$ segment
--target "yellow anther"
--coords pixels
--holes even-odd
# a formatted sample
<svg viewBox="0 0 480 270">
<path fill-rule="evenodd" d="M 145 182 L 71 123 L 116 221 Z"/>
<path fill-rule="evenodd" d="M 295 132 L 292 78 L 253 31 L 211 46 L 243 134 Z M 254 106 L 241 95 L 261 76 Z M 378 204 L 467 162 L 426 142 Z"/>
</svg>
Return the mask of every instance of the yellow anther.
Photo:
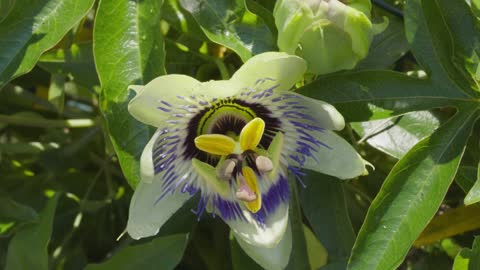
<svg viewBox="0 0 480 270">
<path fill-rule="evenodd" d="M 240 134 L 240 146 L 243 151 L 248 150 L 255 150 L 255 149 L 259 143 L 263 135 L 265 126 L 265 122 L 260 118 L 255 118 L 246 124 L 243 128 Z"/>
<path fill-rule="evenodd" d="M 242 174 L 246 184 L 250 190 L 252 192 L 255 194 L 254 199 L 250 201 L 244 201 L 245 204 L 247 208 L 250 212 L 254 213 L 258 212 L 261 208 L 262 203 L 260 190 L 259 187 L 254 171 L 249 167 L 245 167 L 243 168 L 242 169 Z"/>
<path fill-rule="evenodd" d="M 233 153 L 236 144 L 234 140 L 230 137 L 224 135 L 218 134 L 207 134 L 201 135 L 196 137 L 194 141 L 196 147 L 201 150 L 208 153 L 216 155 L 227 155 Z"/>
</svg>

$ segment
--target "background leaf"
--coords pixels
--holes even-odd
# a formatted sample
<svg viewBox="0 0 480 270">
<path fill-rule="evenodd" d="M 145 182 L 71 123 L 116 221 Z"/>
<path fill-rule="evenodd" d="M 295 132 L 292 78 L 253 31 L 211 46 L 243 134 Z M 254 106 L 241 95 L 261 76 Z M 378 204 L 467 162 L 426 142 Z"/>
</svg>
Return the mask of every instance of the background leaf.
<svg viewBox="0 0 480 270">
<path fill-rule="evenodd" d="M 261 18 L 246 10 L 244 1 L 242 0 L 180 0 L 182 6 L 193 15 L 209 39 L 214 42 L 231 49 L 238 54 L 243 61 L 245 61 L 252 56 L 259 53 L 273 50 L 275 47 L 272 34 Z"/>
<path fill-rule="evenodd" d="M 39 1 L 25 0 L 16 0 L 13 8 L 5 19 L 0 22 L 0 58 L 0 89 L 12 79 L 30 71 L 34 66 L 43 52 L 52 47 L 90 10 L 95 0 L 73 0 L 69 1 L 53 0 L 43 0 Z"/>
<path fill-rule="evenodd" d="M 448 90 L 450 89 L 433 87 L 428 80 L 414 78 L 397 72 L 385 71 L 353 71 L 351 72 L 339 73 L 323 76 L 298 90 L 300 93 L 310 97 L 322 100 L 334 105 L 349 122 L 363 121 L 386 118 L 412 111 L 432 109 L 438 107 L 452 106 L 461 103 L 474 101 L 461 92 Z"/>
<path fill-rule="evenodd" d="M 6 265 L 6 270 L 18 270 L 29 269 L 48 270 L 48 258 L 47 248 L 52 230 L 53 221 L 56 207 L 59 195 L 53 196 L 55 197 L 50 198 L 44 209 L 39 214 L 39 218 L 38 222 L 26 225 L 21 231 L 17 232 L 10 242 L 8 250 Z"/>
<path fill-rule="evenodd" d="M 91 264 L 87 266 L 86 270 L 110 270 L 153 269 L 158 269 L 165 270 L 174 269 L 181 259 L 188 239 L 185 234 L 180 234 L 154 238 L 151 242 L 127 247 L 121 250 L 104 263 L 98 264 Z"/>
<path fill-rule="evenodd" d="M 471 95 L 478 96 L 478 93 L 472 91 L 471 86 L 474 84 L 472 78 L 465 70 L 465 53 L 471 57 L 476 53 L 478 62 L 478 57 L 479 35 L 471 11 L 465 1 L 456 2 L 441 0 L 411 0 L 406 2 L 405 23 L 406 34 L 416 58 L 429 75 L 437 87 L 451 89 L 447 91 L 463 91 Z M 460 25 L 458 18 L 465 18 Z M 460 50 L 468 48 L 468 52 L 462 52 Z M 453 11 L 456 16 L 451 16 Z"/>
<path fill-rule="evenodd" d="M 352 126 L 361 137 L 360 141 L 365 141 L 373 147 L 389 155 L 398 159 L 402 157 L 417 143 L 423 139 L 431 135 L 440 124 L 440 121 L 430 111 L 423 111 L 419 112 L 414 112 L 388 119 L 371 121 L 358 123 L 352 123 Z"/>
<path fill-rule="evenodd" d="M 314 232 L 328 252 L 328 269 L 336 269 L 341 270 L 345 269 L 352 248 L 355 240 L 355 234 L 348 214 L 346 202 L 344 196 L 343 185 L 338 179 L 311 171 L 303 179 L 306 187 L 299 190 L 302 208 L 307 219 L 310 223 Z"/>
</svg>

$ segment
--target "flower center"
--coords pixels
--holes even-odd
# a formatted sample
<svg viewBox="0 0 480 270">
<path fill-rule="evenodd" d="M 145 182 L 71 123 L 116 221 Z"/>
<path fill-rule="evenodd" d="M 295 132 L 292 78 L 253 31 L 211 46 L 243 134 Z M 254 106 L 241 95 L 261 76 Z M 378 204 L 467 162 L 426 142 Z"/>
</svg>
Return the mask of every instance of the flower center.
<svg viewBox="0 0 480 270">
<path fill-rule="evenodd" d="M 258 147 L 263 135 L 265 127 L 265 122 L 260 118 L 254 118 L 243 127 L 237 140 L 233 137 L 221 134 L 206 134 L 195 137 L 195 146 L 199 149 L 210 154 L 221 156 L 216 168 L 217 176 L 220 180 L 228 181 L 236 187 L 236 198 L 244 202 L 247 209 L 254 213 L 259 211 L 262 203 L 259 182 L 263 175 L 273 170 L 273 164 L 266 152 Z"/>
</svg>

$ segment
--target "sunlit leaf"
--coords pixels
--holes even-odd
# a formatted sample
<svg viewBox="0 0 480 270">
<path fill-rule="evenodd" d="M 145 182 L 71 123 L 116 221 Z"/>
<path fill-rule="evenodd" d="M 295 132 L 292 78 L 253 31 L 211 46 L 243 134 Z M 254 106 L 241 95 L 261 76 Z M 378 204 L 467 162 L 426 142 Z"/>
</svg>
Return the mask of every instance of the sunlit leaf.
<svg viewBox="0 0 480 270">
<path fill-rule="evenodd" d="M 362 136 L 362 141 L 365 140 L 369 144 L 375 148 L 398 159 L 404 156 L 416 143 L 432 134 L 440 124 L 439 120 L 431 113 L 427 111 L 420 112 L 415 112 L 396 117 L 383 120 L 377 120 L 352 124 L 353 128 Z"/>
<path fill-rule="evenodd" d="M 102 102 L 101 108 L 107 120 L 108 130 L 123 171 L 131 185 L 135 186 L 139 179 L 139 159 L 142 151 L 150 136 L 149 127 L 135 120 L 127 111 L 127 103 L 135 95 L 126 88 L 133 84 L 144 84 L 156 77 L 165 73 L 164 62 L 165 55 L 164 50 L 164 42 L 160 29 L 160 9 L 163 1 L 149 0 L 136 2 L 129 1 L 101 0 L 97 12 L 94 31 L 94 49 L 95 61 L 102 88 L 101 98 Z"/>
<path fill-rule="evenodd" d="M 356 240 L 348 266 L 349 270 L 372 269 L 394 269 L 402 262 L 412 244 L 436 212 L 442 201 L 456 173 L 472 128 L 479 115 L 476 106 L 464 107 L 450 120 L 434 132 L 431 137 L 424 139 L 408 152 L 395 166 L 390 173 L 376 198 L 371 205 L 365 221 Z M 402 239 L 400 242 L 395 239 Z"/>
<path fill-rule="evenodd" d="M 55 0 L 43 0 L 39 1 L 23 0 L 16 0 L 13 8 L 5 19 L 0 22 L 0 58 L 0 89 L 12 79 L 30 71 L 35 65 L 42 53 L 54 46 L 91 8 L 95 0 L 73 0 L 69 1 Z"/>
</svg>

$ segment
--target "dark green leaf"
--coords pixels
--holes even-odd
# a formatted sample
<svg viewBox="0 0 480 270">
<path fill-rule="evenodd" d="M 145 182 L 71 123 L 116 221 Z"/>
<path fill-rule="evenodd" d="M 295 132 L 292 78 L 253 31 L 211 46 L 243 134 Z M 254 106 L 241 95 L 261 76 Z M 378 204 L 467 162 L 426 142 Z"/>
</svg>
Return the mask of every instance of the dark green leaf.
<svg viewBox="0 0 480 270">
<path fill-rule="evenodd" d="M 132 84 L 145 84 L 156 77 L 165 73 L 164 64 L 164 42 L 160 30 L 160 8 L 163 1 L 152 0 L 134 1 L 101 0 L 98 8 L 94 31 L 94 52 L 96 65 L 101 83 L 102 91 L 101 96 L 102 104 L 101 108 L 107 120 L 108 130 L 124 173 L 131 186 L 135 186 L 139 179 L 139 158 L 144 146 L 150 137 L 149 127 L 137 121 L 127 112 L 128 101 L 135 95 L 126 88 Z"/>
<path fill-rule="evenodd" d="M 130 246 L 121 250 L 104 263 L 98 264 L 91 264 L 86 267 L 86 270 L 129 270 L 136 269 L 155 270 L 159 269 L 163 270 L 174 269 L 175 267 L 180 261 L 183 255 L 187 242 L 188 237 L 184 234 L 177 234 L 179 235 L 174 235 L 156 238 L 150 242 L 145 244 Z"/>
<path fill-rule="evenodd" d="M 48 270 L 48 259 L 47 246 L 51 235 L 54 216 L 59 195 L 55 195 L 54 197 L 50 198 L 45 207 L 39 214 L 39 218 L 38 222 L 28 224 L 15 234 L 11 240 L 9 245 L 5 270 L 20 270 L 29 269 Z"/>
<path fill-rule="evenodd" d="M 292 251 L 290 255 L 290 260 L 286 268 L 286 269 L 290 270 L 301 269 L 310 269 L 310 266 L 308 258 L 307 246 L 303 227 L 303 223 L 302 218 L 301 209 L 297 187 L 296 179 L 293 176 L 289 178 L 290 185 L 289 185 L 291 194 L 290 199 L 289 217 L 292 230 Z"/>
<path fill-rule="evenodd" d="M 36 212 L 31 207 L 24 205 L 18 203 L 4 194 L 0 194 L 0 222 L 23 221 L 32 221 L 38 217 Z"/>
<path fill-rule="evenodd" d="M 355 235 L 348 214 L 343 191 L 342 182 L 338 179 L 311 171 L 307 176 L 302 179 L 306 184 L 306 188 L 300 188 L 300 198 L 304 214 L 309 221 L 315 234 L 328 251 L 328 263 L 329 269 L 333 269 L 344 270 L 355 240 Z"/>
<path fill-rule="evenodd" d="M 460 166 L 460 167 L 456 176 L 455 180 L 456 182 L 465 193 L 469 193 L 468 192 L 474 184 L 477 178 L 477 167 L 469 166 Z"/>
<path fill-rule="evenodd" d="M 272 34 L 261 18 L 246 10 L 244 1 L 242 0 L 180 0 L 181 5 L 192 14 L 210 40 L 231 49 L 239 55 L 244 62 L 252 56 L 259 53 L 274 50 L 275 46 Z"/>
<path fill-rule="evenodd" d="M 476 21 L 470 9 L 465 1 L 433 0 L 412 0 L 406 2 L 405 11 L 405 22 L 407 37 L 415 54 L 416 58 L 431 77 L 433 81 L 438 88 L 446 88 L 452 91 L 463 91 L 471 95 L 477 95 L 470 88 L 476 84 L 473 81 L 472 76 L 468 74 L 465 68 L 467 66 L 476 67 L 478 63 L 478 55 L 480 55 L 480 38 L 479 31 L 476 27 Z M 468 61 L 474 61 L 475 63 L 465 63 Z M 465 58 L 475 57 L 471 60 Z"/>
<path fill-rule="evenodd" d="M 0 67 L 0 89 L 9 81 L 18 76 L 30 71 L 34 66 L 43 52 L 54 46 L 91 8 L 95 0 L 72 0 L 68 1 L 58 0 L 16 0 L 13 10 L 9 14 L 0 24 Z"/>
<path fill-rule="evenodd" d="M 406 39 L 404 28 L 403 21 L 393 16 L 389 18 L 389 23 L 387 29 L 378 35 L 375 36 L 369 49 L 369 52 L 366 58 L 359 62 L 355 69 L 375 69 L 388 68 L 393 64 L 409 50 L 409 45 Z"/>
<path fill-rule="evenodd" d="M 74 44 L 73 43 L 69 49 L 58 49 L 47 52 L 40 57 L 38 65 L 52 74 L 59 73 L 72 76 L 74 81 L 78 84 L 91 89 L 94 86 L 99 85 L 98 77 L 95 71 L 92 43 L 88 43 Z"/>
<path fill-rule="evenodd" d="M 455 116 L 434 132 L 432 136 L 423 140 L 419 143 L 396 164 L 385 181 L 384 185 L 370 207 L 365 222 L 360 231 L 350 258 L 348 269 L 352 270 L 369 269 L 373 270 L 388 269 L 395 269 L 402 262 L 411 246 L 436 212 L 442 201 L 456 173 L 472 128 L 479 115 L 476 106 L 467 106 L 460 109 Z"/>
<path fill-rule="evenodd" d="M 405 155 L 414 145 L 423 139 L 431 135 L 440 124 L 439 120 L 431 113 L 427 111 L 423 111 L 419 112 L 413 112 L 393 118 L 382 120 L 377 120 L 366 122 L 356 123 L 352 123 L 353 128 L 362 136 L 362 140 L 366 140 L 366 142 L 375 148 L 394 157 L 399 159 Z"/>
<path fill-rule="evenodd" d="M 15 0 L 1 0 L 0 3 L 0 23 L 3 19 L 7 18 L 6 17 L 10 12 L 12 10 L 15 3 Z"/>
<path fill-rule="evenodd" d="M 236 240 L 232 237 L 230 241 L 231 252 L 232 260 L 232 266 L 233 270 L 241 270 L 245 269 L 254 270 L 259 270 L 264 269 L 261 267 L 252 259 L 245 253 Z"/>
<path fill-rule="evenodd" d="M 412 111 L 432 109 L 437 107 L 454 106 L 459 103 L 471 101 L 467 95 L 457 91 L 451 91 L 447 89 L 433 87 L 429 81 L 415 78 L 397 72 L 385 71 L 355 71 L 351 72 L 340 73 L 324 76 L 299 89 L 300 93 L 310 97 L 322 100 L 334 105 L 344 116 L 347 121 L 363 121 L 386 118 Z"/>
<path fill-rule="evenodd" d="M 480 270 L 480 237 L 476 235 L 474 242 L 472 246 L 472 249 L 463 249 L 455 258 L 454 264 L 452 270 Z"/>
</svg>

